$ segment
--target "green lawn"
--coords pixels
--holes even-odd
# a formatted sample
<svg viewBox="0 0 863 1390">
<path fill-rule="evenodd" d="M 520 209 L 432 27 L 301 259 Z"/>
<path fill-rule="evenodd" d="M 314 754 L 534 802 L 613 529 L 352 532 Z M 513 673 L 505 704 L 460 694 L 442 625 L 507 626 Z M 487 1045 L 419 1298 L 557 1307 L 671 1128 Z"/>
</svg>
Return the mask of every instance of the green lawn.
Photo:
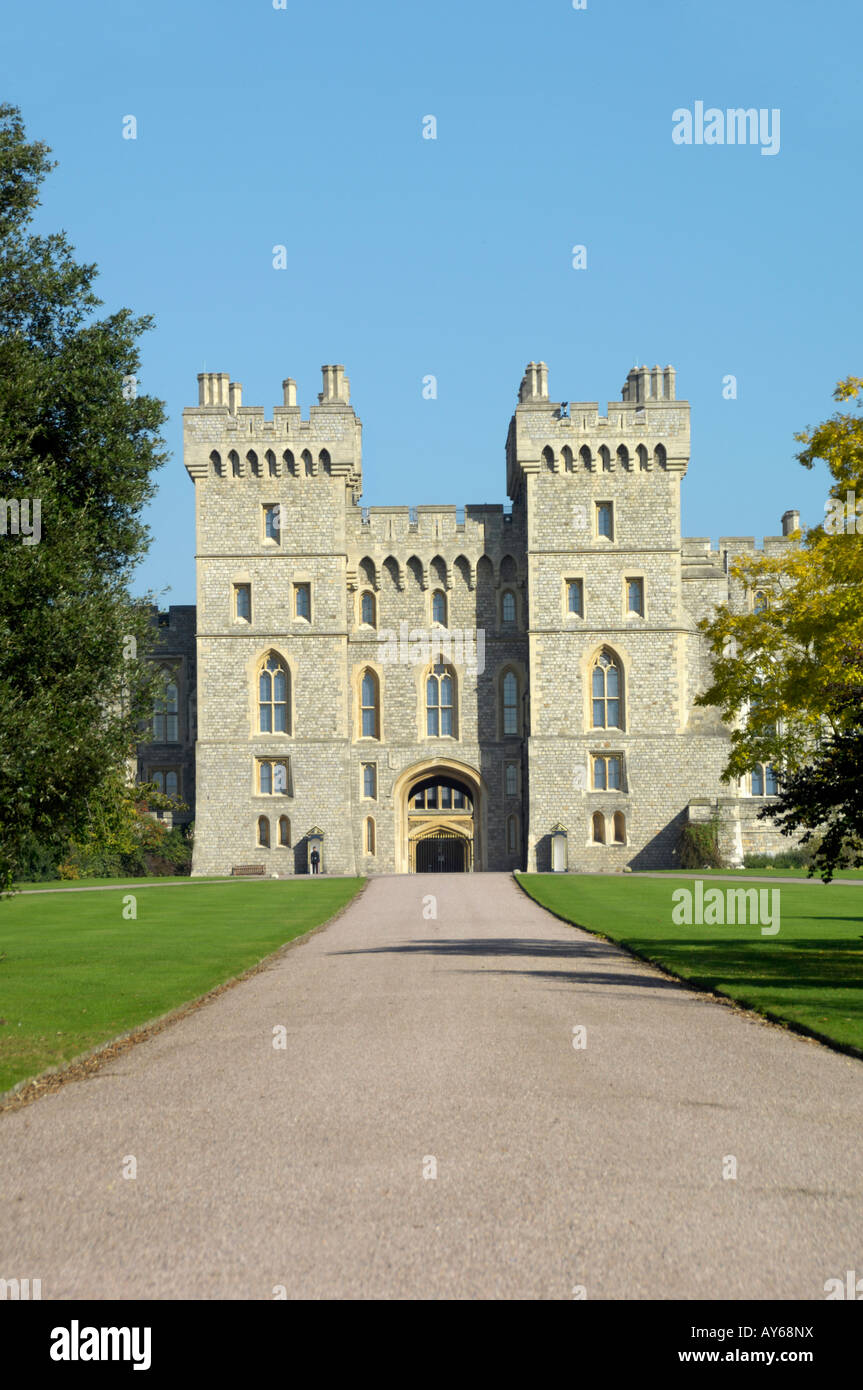
<svg viewBox="0 0 863 1390">
<path fill-rule="evenodd" d="M 698 877 L 721 876 L 796 878 L 807 881 L 807 870 L 803 868 L 785 868 L 771 867 L 769 868 L 720 869 L 704 869 L 699 871 Z M 840 869 L 834 876 L 837 882 L 863 879 L 863 869 Z M 657 870 L 652 872 L 680 876 L 683 871 L 677 870 Z M 809 882 L 821 883 L 820 876 L 816 874 Z"/>
<path fill-rule="evenodd" d="M 672 918 L 672 893 L 681 887 L 693 888 L 693 879 L 668 880 L 543 874 L 519 875 L 518 882 L 543 906 L 568 921 L 619 942 L 685 980 L 724 995 L 780 1021 L 786 1021 L 817 1036 L 863 1050 L 863 890 L 834 884 L 820 889 L 805 884 L 759 885 L 771 895 L 780 893 L 780 931 L 774 936 L 762 936 L 760 926 L 676 925 Z"/>
<path fill-rule="evenodd" d="M 179 880 L 175 891 L 111 892 L 8 897 L 0 900 L 0 1094 L 20 1081 L 60 1065 L 203 994 L 248 969 L 282 945 L 328 919 L 358 893 L 362 879 L 314 879 L 228 883 Z M 123 919 L 124 901 L 131 894 L 137 897 L 137 919 Z"/>
<path fill-rule="evenodd" d="M 164 875 L 135 877 L 130 875 L 112 877 L 84 877 L 74 880 L 62 880 L 58 879 L 15 883 L 12 891 L 42 890 L 47 891 L 68 891 L 76 888 L 132 884 L 136 885 L 147 884 L 184 884 L 210 882 L 238 881 L 232 878 L 212 876 L 203 876 L 193 879 L 187 875 L 168 876 Z"/>
</svg>

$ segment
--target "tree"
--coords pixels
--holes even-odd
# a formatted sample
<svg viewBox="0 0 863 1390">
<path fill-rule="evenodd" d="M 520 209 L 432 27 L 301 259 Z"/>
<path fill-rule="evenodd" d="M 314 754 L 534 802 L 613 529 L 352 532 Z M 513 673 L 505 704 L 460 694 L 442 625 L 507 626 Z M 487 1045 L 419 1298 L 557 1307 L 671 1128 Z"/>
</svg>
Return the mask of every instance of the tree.
<svg viewBox="0 0 863 1390">
<path fill-rule="evenodd" d="M 191 843 L 179 828 L 167 829 L 165 823 L 154 816 L 153 812 L 187 810 L 186 804 L 161 792 L 154 783 L 131 783 L 125 768 L 116 768 L 101 791 L 99 800 L 92 803 L 87 824 L 80 837 L 69 845 L 65 864 L 60 866 L 61 877 L 77 877 L 81 875 L 112 876 L 122 874 L 136 875 L 163 871 L 156 864 L 170 864 L 177 870 L 191 861 Z"/>
<path fill-rule="evenodd" d="M 0 104 L 0 886 L 8 886 L 21 845 L 29 837 L 66 842 L 86 826 L 92 803 L 112 789 L 116 772 L 130 753 L 138 723 L 148 712 L 155 673 L 146 656 L 152 642 L 148 603 L 131 599 L 128 582 L 150 539 L 140 512 L 155 490 L 152 474 L 167 459 L 159 433 L 165 418 L 162 403 L 135 390 L 140 364 L 138 339 L 153 321 L 125 309 L 97 318 L 96 266 L 77 263 L 64 233 L 38 234 L 30 230 L 43 181 L 54 166 L 44 143 L 27 141 L 19 109 Z"/>
<path fill-rule="evenodd" d="M 740 778 L 757 763 L 771 763 L 781 772 L 784 791 L 779 803 L 765 807 L 763 816 L 775 815 L 784 835 L 809 828 L 803 842 L 813 838 L 818 814 L 824 835 L 814 866 L 830 874 L 858 821 L 853 802 L 863 774 L 863 604 L 863 415 L 837 412 L 826 422 L 794 436 L 803 446 L 796 456 L 806 469 L 825 461 L 832 479 L 823 523 L 798 534 L 798 543 L 779 555 L 741 558 L 730 567 L 739 610 L 722 607 L 699 625 L 709 639 L 713 660 L 713 682 L 695 703 L 720 707 L 723 719 L 731 728 L 731 753 L 722 779 Z M 849 377 L 836 386 L 834 400 L 863 403 L 863 378 Z M 746 598 L 760 594 L 764 601 L 751 605 Z"/>
<path fill-rule="evenodd" d="M 817 750 L 810 763 L 792 773 L 784 780 L 777 801 L 759 814 L 763 817 L 768 813 L 783 833 L 795 834 L 802 830 L 801 843 L 813 843 L 814 852 L 809 877 L 818 871 L 825 883 L 830 882 L 838 865 L 863 865 L 863 798 L 860 793 L 860 780 L 863 773 L 863 727 L 836 734 Z"/>
</svg>

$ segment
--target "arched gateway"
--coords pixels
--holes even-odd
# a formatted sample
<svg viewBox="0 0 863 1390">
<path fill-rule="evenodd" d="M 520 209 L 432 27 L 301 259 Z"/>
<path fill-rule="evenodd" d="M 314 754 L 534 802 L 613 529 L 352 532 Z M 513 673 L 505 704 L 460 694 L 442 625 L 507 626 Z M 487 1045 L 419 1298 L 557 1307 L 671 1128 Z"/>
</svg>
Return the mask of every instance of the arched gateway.
<svg viewBox="0 0 863 1390">
<path fill-rule="evenodd" d="M 398 780 L 396 802 L 397 828 L 396 842 L 400 846 L 401 872 L 470 872 L 484 866 L 481 779 L 478 774 L 464 765 L 451 762 L 429 762 L 410 769 Z"/>
</svg>

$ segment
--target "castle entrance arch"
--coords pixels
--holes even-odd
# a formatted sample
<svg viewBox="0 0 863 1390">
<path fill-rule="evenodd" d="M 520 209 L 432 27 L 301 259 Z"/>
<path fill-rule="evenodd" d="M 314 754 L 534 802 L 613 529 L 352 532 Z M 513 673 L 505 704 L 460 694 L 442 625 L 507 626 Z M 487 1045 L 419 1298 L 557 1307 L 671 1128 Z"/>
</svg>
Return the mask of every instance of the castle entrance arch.
<svg viewBox="0 0 863 1390">
<path fill-rule="evenodd" d="M 419 873 L 439 872 L 452 873 L 472 872 L 484 864 L 483 788 L 480 775 L 465 765 L 446 760 L 422 763 L 402 774 L 396 785 L 398 868 L 400 872 Z"/>
</svg>

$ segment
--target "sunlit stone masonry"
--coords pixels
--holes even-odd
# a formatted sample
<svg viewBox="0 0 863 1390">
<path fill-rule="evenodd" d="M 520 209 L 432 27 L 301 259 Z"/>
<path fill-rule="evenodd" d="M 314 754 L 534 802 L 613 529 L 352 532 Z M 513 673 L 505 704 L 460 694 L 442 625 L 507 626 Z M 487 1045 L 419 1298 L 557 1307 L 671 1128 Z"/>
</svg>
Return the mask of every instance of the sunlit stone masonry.
<svg viewBox="0 0 863 1390">
<path fill-rule="evenodd" d="M 362 507 L 361 430 L 342 365 L 323 366 L 323 390 L 303 419 L 293 378 L 283 381 L 283 401 L 267 420 L 263 407 L 243 405 L 241 386 L 222 373 L 200 374 L 198 405 L 184 412 L 185 464 L 196 490 L 197 574 L 196 655 L 173 682 L 177 711 L 158 706 L 158 767 L 189 800 L 193 780 L 180 750 L 195 745 L 195 874 L 390 873 L 532 869 L 606 870 L 672 866 L 685 822 L 719 817 L 722 849 L 735 862 L 748 850 L 780 848 L 781 838 L 756 813 L 777 787 L 772 768 L 758 767 L 735 788 L 719 781 L 728 753 L 728 733 L 716 714 L 693 705 L 709 678 L 709 652 L 695 625 L 719 602 L 755 606 L 766 597 L 738 590 L 727 573 L 733 556 L 756 548 L 753 538 L 680 539 L 680 486 L 689 462 L 689 403 L 677 399 L 675 369 L 635 367 L 604 416 L 595 402 L 552 402 L 545 363 L 528 364 L 506 439 L 507 490 L 512 505 Z M 767 553 L 786 545 L 799 517 L 791 510 L 782 517 L 783 536 L 764 539 Z M 169 612 L 161 658 L 171 679 L 177 659 Z M 197 702 L 183 685 L 194 672 Z M 179 755 L 171 768 L 171 733 Z"/>
</svg>

